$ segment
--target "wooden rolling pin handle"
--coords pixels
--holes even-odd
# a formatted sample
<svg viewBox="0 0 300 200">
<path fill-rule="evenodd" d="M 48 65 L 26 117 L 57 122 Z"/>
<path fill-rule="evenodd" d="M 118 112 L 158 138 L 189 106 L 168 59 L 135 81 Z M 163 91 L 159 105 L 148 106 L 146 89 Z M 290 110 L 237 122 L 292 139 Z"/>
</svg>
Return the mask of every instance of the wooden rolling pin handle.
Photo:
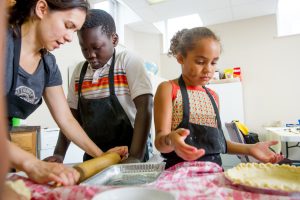
<svg viewBox="0 0 300 200">
<path fill-rule="evenodd" d="M 78 183 L 79 183 L 96 174 L 106 168 L 112 165 L 119 163 L 121 160 L 121 158 L 119 154 L 112 152 L 108 152 L 110 153 L 105 153 L 100 156 L 101 157 L 94 158 L 90 160 L 86 161 L 75 166 L 74 167 L 80 174 L 80 178 Z"/>
</svg>

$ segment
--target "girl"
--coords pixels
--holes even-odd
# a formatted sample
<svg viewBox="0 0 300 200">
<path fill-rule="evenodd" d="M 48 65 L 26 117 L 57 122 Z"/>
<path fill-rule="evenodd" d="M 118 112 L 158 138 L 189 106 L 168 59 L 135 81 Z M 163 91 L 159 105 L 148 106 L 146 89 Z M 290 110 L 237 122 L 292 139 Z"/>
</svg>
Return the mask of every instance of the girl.
<svg viewBox="0 0 300 200">
<path fill-rule="evenodd" d="M 9 121 L 14 117 L 25 119 L 42 103 L 42 95 L 52 115 L 60 128 L 67 137 L 84 150 L 94 157 L 100 156 L 103 152 L 94 144 L 86 134 L 72 115 L 68 106 L 62 87 L 62 82 L 61 75 L 53 55 L 48 52 L 57 48 L 61 45 L 67 42 L 71 42 L 73 33 L 80 29 L 84 22 L 89 6 L 87 0 L 16 0 L 16 4 L 12 7 L 9 18 L 9 26 L 7 36 L 6 75 L 5 75 L 7 107 Z M 79 175 L 75 170 L 56 163 L 48 163 L 37 160 L 36 158 L 10 143 L 9 148 L 12 165 L 17 168 L 26 172 L 29 177 L 34 180 L 41 183 L 45 182 L 54 181 L 67 185 L 71 185 L 77 182 Z M 121 147 L 111 150 L 123 155 L 127 154 L 127 147 Z"/>
<path fill-rule="evenodd" d="M 154 101 L 154 116 L 156 132 L 155 144 L 157 149 L 161 152 L 166 162 L 166 168 L 170 167 L 182 161 L 191 161 L 195 160 L 202 161 L 210 161 L 222 165 L 220 153 L 243 154 L 248 154 L 263 162 L 270 162 L 274 163 L 281 160 L 282 156 L 274 153 L 268 148 L 277 143 L 276 141 L 268 142 L 262 142 L 255 144 L 240 144 L 225 140 L 221 127 L 221 123 L 218 110 L 218 97 L 216 93 L 205 86 L 213 76 L 220 55 L 221 49 L 220 41 L 212 31 L 204 27 L 198 27 L 190 29 L 184 29 L 176 33 L 172 39 L 169 54 L 175 57 L 182 68 L 182 75 L 177 79 L 161 83 L 157 90 Z"/>
</svg>

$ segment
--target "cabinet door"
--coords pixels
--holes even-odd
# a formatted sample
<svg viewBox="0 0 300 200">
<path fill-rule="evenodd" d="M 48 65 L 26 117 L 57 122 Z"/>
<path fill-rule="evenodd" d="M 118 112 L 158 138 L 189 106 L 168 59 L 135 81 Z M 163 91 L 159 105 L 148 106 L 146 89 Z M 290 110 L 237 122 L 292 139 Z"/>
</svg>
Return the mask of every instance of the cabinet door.
<svg viewBox="0 0 300 200">
<path fill-rule="evenodd" d="M 30 132 L 26 132 L 16 133 L 11 133 L 11 141 L 18 146 L 23 149 L 31 153 L 35 156 L 36 156 L 36 132 L 34 131 Z"/>
</svg>

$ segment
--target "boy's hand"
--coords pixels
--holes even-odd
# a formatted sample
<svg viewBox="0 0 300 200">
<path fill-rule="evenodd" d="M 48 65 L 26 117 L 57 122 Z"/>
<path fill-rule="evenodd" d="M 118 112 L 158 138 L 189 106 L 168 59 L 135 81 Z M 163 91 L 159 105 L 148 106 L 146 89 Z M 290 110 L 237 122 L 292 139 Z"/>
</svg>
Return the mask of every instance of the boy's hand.
<svg viewBox="0 0 300 200">
<path fill-rule="evenodd" d="M 138 163 L 142 162 L 138 159 L 132 156 L 129 156 L 129 157 L 121 162 L 122 164 L 131 163 Z"/>
<path fill-rule="evenodd" d="M 63 163 L 64 158 L 60 155 L 52 155 L 54 156 L 50 156 L 44 159 L 43 160 L 43 161 L 50 162 Z"/>
<path fill-rule="evenodd" d="M 205 154 L 205 150 L 203 149 L 197 149 L 196 147 L 186 144 L 184 140 L 186 139 L 186 138 L 190 133 L 188 129 L 187 129 L 180 128 L 175 131 L 170 133 L 170 142 L 171 144 L 174 148 L 174 150 L 178 156 L 187 161 L 192 161 L 197 159 L 201 157 Z"/>
<path fill-rule="evenodd" d="M 117 146 L 119 147 L 115 147 L 108 150 L 107 152 L 114 152 L 119 154 L 121 158 L 121 160 L 124 160 L 128 158 L 128 147 L 126 146 Z"/>
</svg>

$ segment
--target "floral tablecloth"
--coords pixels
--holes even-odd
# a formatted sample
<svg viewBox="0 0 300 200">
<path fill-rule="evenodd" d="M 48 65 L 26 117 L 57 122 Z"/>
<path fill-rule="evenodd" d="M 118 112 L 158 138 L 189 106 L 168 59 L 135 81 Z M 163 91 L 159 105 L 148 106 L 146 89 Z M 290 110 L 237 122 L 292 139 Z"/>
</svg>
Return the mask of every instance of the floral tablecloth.
<svg viewBox="0 0 300 200">
<path fill-rule="evenodd" d="M 185 163 L 180 163 L 164 171 L 155 182 L 140 186 L 142 187 L 153 188 L 171 192 L 178 200 L 201 200 L 224 199 L 229 199 L 242 200 L 244 199 L 259 200 L 257 199 L 266 200 L 300 199 L 300 196 L 291 195 L 289 196 L 282 196 L 270 194 L 264 194 L 260 192 L 248 192 L 243 188 L 231 185 L 229 181 L 225 177 L 222 168 L 216 164 L 209 162 L 183 162 Z M 90 186 L 82 185 L 54 188 L 49 187 L 51 186 L 37 184 L 21 176 L 15 175 L 11 175 L 8 180 L 23 179 L 31 191 L 33 200 L 54 200 L 58 199 L 67 200 L 90 200 L 95 194 L 114 188 L 110 186 Z"/>
</svg>

